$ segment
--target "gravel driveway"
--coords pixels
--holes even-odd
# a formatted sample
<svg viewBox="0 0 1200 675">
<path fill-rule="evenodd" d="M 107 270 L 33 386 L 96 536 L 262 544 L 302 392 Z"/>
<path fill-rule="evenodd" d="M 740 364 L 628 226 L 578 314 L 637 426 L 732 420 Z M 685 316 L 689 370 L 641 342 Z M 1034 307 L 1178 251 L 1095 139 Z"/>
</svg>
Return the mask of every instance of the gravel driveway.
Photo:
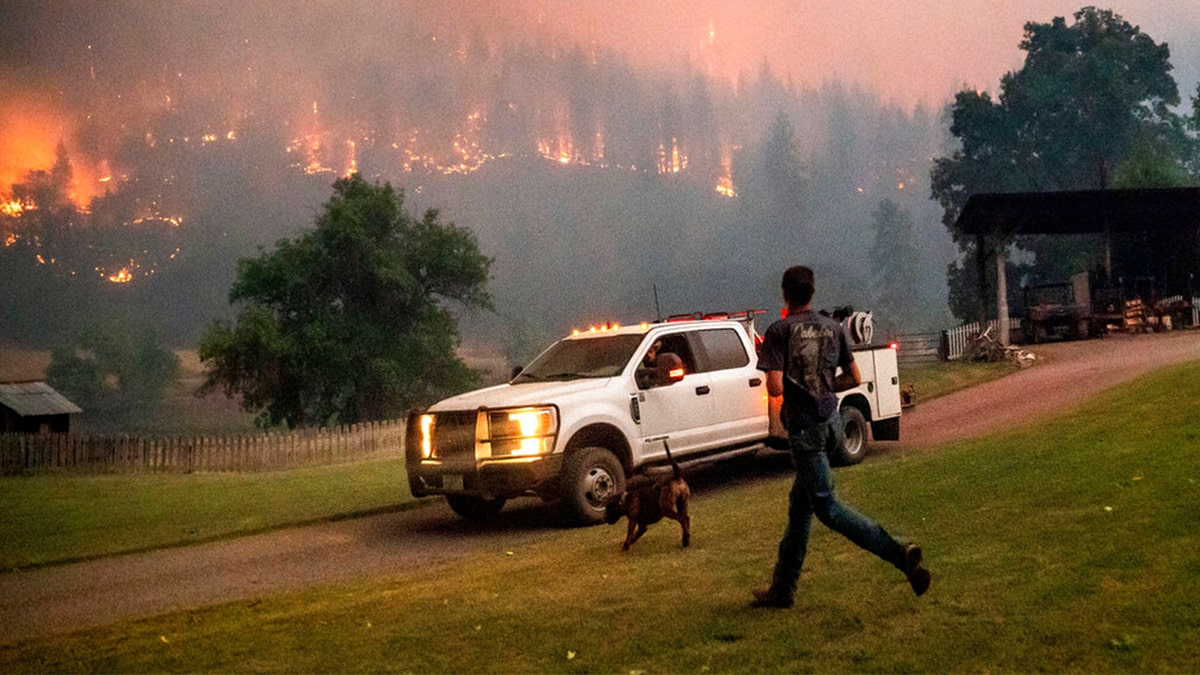
<svg viewBox="0 0 1200 675">
<path fill-rule="evenodd" d="M 407 511 L 244 537 L 231 540 L 0 575 L 0 644 L 223 602 L 249 599 L 355 578 L 424 569 L 471 554 L 512 550 L 550 536 L 559 527 L 550 511 L 535 500 L 524 500 L 506 510 L 499 524 L 479 528 L 456 517 L 440 499 Z M 1039 364 L 999 380 L 921 404 L 904 412 L 901 443 L 889 445 L 889 451 L 914 451 L 1051 416 L 1091 395 L 1167 365 L 1200 359 L 1200 331 L 1192 331 L 1044 345 L 1033 349 Z"/>
</svg>

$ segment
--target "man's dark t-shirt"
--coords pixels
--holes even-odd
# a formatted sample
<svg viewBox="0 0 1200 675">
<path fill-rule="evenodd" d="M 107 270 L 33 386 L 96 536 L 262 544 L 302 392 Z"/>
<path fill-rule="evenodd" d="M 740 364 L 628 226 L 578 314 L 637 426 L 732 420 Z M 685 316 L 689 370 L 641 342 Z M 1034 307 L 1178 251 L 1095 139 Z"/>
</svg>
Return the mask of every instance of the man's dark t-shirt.
<svg viewBox="0 0 1200 675">
<path fill-rule="evenodd" d="M 779 370 L 783 372 L 784 388 L 782 415 L 784 423 L 789 429 L 801 428 L 829 420 L 837 408 L 837 398 L 834 389 L 834 376 L 837 366 L 847 371 L 854 359 L 841 323 L 812 311 L 793 312 L 771 325 L 765 333 L 757 367 L 761 371 Z"/>
</svg>

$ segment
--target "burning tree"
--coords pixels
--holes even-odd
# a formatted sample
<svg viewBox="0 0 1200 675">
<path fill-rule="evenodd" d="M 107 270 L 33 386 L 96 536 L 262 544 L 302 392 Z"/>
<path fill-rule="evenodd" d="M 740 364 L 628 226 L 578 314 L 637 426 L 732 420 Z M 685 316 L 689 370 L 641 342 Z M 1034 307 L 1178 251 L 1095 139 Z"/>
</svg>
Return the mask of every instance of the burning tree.
<svg viewBox="0 0 1200 675">
<path fill-rule="evenodd" d="M 491 307 L 486 287 L 491 261 L 480 252 L 473 232 L 439 220 L 438 212 L 430 210 L 418 221 L 403 210 L 403 194 L 389 185 L 369 184 L 356 174 L 334 182 L 334 192 L 312 230 L 293 240 L 281 240 L 273 251 L 239 261 L 238 274 L 229 299 L 241 308 L 235 324 L 213 322 L 201 342 L 199 354 L 208 371 L 202 392 L 220 387 L 230 396 L 239 396 L 245 410 L 258 413 L 260 426 L 284 423 L 292 427 L 382 419 L 397 416 L 409 407 L 470 386 L 475 375 L 453 352 L 457 342 L 456 322 L 443 303 L 449 301 L 476 308 Z"/>
</svg>

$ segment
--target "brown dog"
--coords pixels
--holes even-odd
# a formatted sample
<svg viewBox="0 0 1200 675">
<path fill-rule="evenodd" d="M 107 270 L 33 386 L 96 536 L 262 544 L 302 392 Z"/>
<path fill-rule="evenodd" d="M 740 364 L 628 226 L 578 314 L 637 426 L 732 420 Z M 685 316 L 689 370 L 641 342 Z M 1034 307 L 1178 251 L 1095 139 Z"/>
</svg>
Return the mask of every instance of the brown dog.
<svg viewBox="0 0 1200 675">
<path fill-rule="evenodd" d="M 606 506 L 606 521 L 610 524 L 616 524 L 624 514 L 628 519 L 628 532 L 622 547 L 626 551 L 647 531 L 648 527 L 666 517 L 678 521 L 682 529 L 682 547 L 688 547 L 690 543 L 690 517 L 688 511 L 690 488 L 682 477 L 681 469 L 670 454 L 669 447 L 664 439 L 664 447 L 673 468 L 673 474 L 668 478 L 653 479 L 640 476 L 631 480 L 626 492 L 613 498 Z"/>
</svg>

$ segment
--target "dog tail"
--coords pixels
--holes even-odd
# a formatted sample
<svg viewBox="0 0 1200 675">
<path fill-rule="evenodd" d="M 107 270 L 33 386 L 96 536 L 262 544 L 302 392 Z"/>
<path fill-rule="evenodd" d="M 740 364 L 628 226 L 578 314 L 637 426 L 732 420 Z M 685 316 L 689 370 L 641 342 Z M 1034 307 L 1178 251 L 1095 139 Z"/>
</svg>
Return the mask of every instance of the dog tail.
<svg viewBox="0 0 1200 675">
<path fill-rule="evenodd" d="M 663 442 L 667 457 L 673 469 L 674 475 L 672 476 L 676 479 L 681 478 L 682 472 L 678 463 L 676 462 L 671 454 L 668 441 L 664 437 Z"/>
</svg>

